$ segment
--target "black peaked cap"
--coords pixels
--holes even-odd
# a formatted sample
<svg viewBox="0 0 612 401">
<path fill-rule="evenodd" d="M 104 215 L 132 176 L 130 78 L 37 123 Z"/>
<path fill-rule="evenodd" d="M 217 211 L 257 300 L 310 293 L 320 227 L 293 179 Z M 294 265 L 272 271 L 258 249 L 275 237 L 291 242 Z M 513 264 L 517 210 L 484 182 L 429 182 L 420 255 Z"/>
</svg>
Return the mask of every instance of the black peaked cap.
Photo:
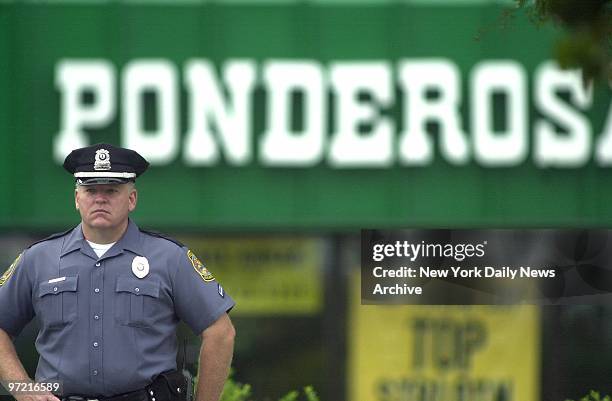
<svg viewBox="0 0 612 401">
<path fill-rule="evenodd" d="M 65 159 L 63 166 L 69 173 L 73 174 L 76 180 L 79 185 L 87 185 L 121 183 L 133 181 L 148 169 L 149 163 L 139 154 L 134 150 L 114 146 L 110 144 L 103 143 L 99 143 L 94 145 L 73 150 Z"/>
</svg>

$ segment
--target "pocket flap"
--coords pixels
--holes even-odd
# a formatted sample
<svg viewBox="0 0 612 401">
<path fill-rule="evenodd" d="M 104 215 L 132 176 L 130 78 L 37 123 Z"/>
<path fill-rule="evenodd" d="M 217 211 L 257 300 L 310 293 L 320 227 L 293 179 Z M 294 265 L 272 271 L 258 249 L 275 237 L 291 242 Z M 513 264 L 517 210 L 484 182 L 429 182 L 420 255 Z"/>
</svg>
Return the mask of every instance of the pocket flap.
<svg viewBox="0 0 612 401">
<path fill-rule="evenodd" d="M 38 296 L 42 297 L 49 294 L 57 294 L 68 291 L 77 292 L 78 276 L 68 276 L 63 280 L 54 282 L 44 281 L 39 284 L 39 292 Z"/>
<path fill-rule="evenodd" d="M 160 285 L 159 281 L 152 279 L 140 279 L 133 277 L 120 276 L 117 280 L 116 287 L 116 292 L 127 292 L 131 293 L 135 295 L 145 295 L 157 298 L 159 297 L 159 289 Z"/>
</svg>

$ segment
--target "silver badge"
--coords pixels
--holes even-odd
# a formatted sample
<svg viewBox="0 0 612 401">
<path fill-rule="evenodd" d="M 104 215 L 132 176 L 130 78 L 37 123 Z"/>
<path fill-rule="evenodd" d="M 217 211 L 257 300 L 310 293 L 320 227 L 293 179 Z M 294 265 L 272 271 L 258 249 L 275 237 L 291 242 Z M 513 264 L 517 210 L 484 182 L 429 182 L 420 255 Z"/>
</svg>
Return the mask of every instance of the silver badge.
<svg viewBox="0 0 612 401">
<path fill-rule="evenodd" d="M 145 277 L 149 272 L 149 265 L 148 261 L 146 257 L 137 256 L 133 258 L 132 267 L 132 271 L 135 276 L 141 279 Z"/>
<path fill-rule="evenodd" d="M 100 149 L 96 151 L 94 166 L 94 170 L 110 170 L 111 168 L 110 157 L 109 151 L 105 149 Z"/>
</svg>

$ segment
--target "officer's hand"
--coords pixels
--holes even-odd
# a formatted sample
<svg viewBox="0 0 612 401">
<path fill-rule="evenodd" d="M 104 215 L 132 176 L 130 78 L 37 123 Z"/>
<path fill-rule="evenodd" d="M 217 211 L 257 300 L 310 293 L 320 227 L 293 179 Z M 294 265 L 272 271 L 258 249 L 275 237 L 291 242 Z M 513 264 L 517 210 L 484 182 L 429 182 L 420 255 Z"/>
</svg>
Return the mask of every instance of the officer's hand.
<svg viewBox="0 0 612 401">
<path fill-rule="evenodd" d="M 16 395 L 15 398 L 18 401 L 60 401 L 58 398 L 51 393 L 46 393 L 42 394 L 24 394 Z"/>
</svg>

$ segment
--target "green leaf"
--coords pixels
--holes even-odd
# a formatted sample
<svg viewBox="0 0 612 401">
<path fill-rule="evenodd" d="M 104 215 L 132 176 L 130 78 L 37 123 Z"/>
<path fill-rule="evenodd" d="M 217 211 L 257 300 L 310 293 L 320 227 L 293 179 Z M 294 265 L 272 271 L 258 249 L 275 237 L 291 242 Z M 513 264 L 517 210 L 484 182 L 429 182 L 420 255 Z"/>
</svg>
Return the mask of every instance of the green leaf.
<svg viewBox="0 0 612 401">
<path fill-rule="evenodd" d="M 306 395 L 307 401 L 319 401 L 319 398 L 317 394 L 312 386 L 307 386 L 304 388 L 304 392 Z"/>
<path fill-rule="evenodd" d="M 295 391 L 291 391 L 281 398 L 280 397 L 279 401 L 296 401 L 298 397 L 299 393 L 298 392 L 294 390 Z"/>
<path fill-rule="evenodd" d="M 220 399 L 220 401 L 247 401 L 251 395 L 251 386 L 248 384 L 242 384 L 237 382 L 233 380 L 233 372 L 231 372 L 229 377 L 225 383 Z"/>
</svg>

